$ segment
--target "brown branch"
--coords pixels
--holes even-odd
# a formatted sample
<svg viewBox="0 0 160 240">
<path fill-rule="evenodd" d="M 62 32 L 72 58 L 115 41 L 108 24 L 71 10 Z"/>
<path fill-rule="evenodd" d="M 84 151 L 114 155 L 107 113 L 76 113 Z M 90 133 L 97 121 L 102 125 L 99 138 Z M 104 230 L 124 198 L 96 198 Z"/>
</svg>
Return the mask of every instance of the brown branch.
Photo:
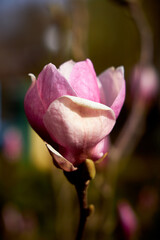
<svg viewBox="0 0 160 240">
<path fill-rule="evenodd" d="M 153 38 L 151 29 L 147 19 L 141 5 L 139 1 L 135 0 L 136 1 L 128 1 L 129 6 L 131 14 L 135 22 L 138 29 L 141 41 L 141 48 L 140 59 L 140 63 L 144 65 L 144 64 L 148 64 L 152 62 L 153 58 Z"/>
</svg>

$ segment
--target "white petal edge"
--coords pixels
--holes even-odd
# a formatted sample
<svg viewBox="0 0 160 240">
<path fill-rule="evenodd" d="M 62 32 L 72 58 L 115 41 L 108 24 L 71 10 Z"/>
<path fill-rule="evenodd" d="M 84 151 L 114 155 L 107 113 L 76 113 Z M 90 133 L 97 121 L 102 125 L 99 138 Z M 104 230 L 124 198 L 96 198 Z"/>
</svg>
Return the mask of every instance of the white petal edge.
<svg viewBox="0 0 160 240">
<path fill-rule="evenodd" d="M 66 95 L 63 96 L 57 99 L 66 98 L 70 99 L 72 102 L 76 103 L 81 106 L 85 106 L 90 108 L 93 109 L 108 110 L 112 112 L 112 116 L 115 120 L 115 114 L 113 110 L 109 107 L 106 105 L 96 102 L 86 99 L 78 97 Z"/>
</svg>

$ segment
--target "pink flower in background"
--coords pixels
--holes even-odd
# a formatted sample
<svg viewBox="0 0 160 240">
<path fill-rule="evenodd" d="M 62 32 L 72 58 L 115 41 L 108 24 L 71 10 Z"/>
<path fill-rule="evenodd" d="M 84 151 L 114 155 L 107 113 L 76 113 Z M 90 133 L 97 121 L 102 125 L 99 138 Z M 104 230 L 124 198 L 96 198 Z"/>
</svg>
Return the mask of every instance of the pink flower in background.
<svg viewBox="0 0 160 240">
<path fill-rule="evenodd" d="M 22 213 L 15 205 L 8 203 L 7 203 L 3 206 L 2 211 L 2 219 L 6 232 L 9 233 L 9 236 L 14 235 L 19 236 L 23 234 L 23 238 L 25 238 L 24 235 L 26 235 L 28 236 L 33 233 L 33 232 L 37 227 L 37 220 L 35 215 L 31 212 Z"/>
<path fill-rule="evenodd" d="M 106 152 L 105 142 L 107 136 L 111 131 L 116 122 L 116 118 L 121 110 L 125 97 L 125 85 L 123 68 L 121 67 L 116 69 L 112 68 L 108 69 L 97 78 L 97 77 L 91 62 L 88 58 L 87 60 L 75 63 L 72 60 L 64 63 L 58 69 L 51 63 L 46 65 L 35 81 L 35 76 L 31 75 L 33 82 L 25 97 L 24 104 L 25 112 L 29 122 L 35 131 L 40 135 L 42 139 L 48 143 L 47 146 L 51 153 L 52 154 L 55 165 L 67 171 L 75 170 L 77 166 L 88 158 L 95 161 L 103 157 Z"/>
<path fill-rule="evenodd" d="M 157 73 L 154 67 L 152 66 L 141 66 L 137 65 L 134 69 L 132 73 L 131 81 L 131 85 L 132 95 L 142 101 L 146 103 L 150 103 L 157 95 L 159 87 L 159 81 Z"/>
<path fill-rule="evenodd" d="M 8 160 L 14 161 L 21 157 L 22 152 L 23 144 L 22 138 L 22 135 L 19 129 L 18 129 L 14 127 L 9 127 L 5 132 L 3 138 L 3 151 Z"/>
<path fill-rule="evenodd" d="M 132 238 L 135 234 L 138 228 L 138 223 L 136 215 L 134 211 L 128 202 L 124 200 L 125 201 L 120 201 L 118 205 L 118 212 L 121 225 L 125 235 L 126 239 L 132 239 Z"/>
</svg>

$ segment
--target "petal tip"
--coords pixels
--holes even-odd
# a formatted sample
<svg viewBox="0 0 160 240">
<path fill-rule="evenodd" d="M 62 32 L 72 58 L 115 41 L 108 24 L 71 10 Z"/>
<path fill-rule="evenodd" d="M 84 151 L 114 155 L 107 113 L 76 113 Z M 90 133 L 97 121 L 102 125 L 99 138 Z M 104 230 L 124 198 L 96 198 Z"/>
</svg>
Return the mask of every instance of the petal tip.
<svg viewBox="0 0 160 240">
<path fill-rule="evenodd" d="M 51 63 L 47 63 L 49 64 L 45 65 L 42 71 L 44 70 L 48 70 L 51 69 L 51 70 L 56 68 L 57 69 L 55 65 Z"/>
<path fill-rule="evenodd" d="M 119 66 L 119 68 L 118 66 L 116 70 L 120 72 L 121 72 L 121 73 L 124 77 L 124 67 L 123 66 Z"/>
<path fill-rule="evenodd" d="M 28 75 L 31 79 L 32 83 L 36 81 L 36 78 L 34 74 L 30 73 Z"/>
</svg>

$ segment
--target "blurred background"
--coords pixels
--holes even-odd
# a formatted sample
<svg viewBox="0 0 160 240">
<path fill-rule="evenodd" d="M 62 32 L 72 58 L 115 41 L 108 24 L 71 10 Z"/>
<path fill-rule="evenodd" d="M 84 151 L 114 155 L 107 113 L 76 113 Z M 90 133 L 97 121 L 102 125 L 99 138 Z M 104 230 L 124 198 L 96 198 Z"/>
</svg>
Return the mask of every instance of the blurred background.
<svg viewBox="0 0 160 240">
<path fill-rule="evenodd" d="M 106 239 L 108 228 L 111 233 L 110 239 L 138 239 L 143 240 L 160 239 L 159 222 L 160 218 L 160 98 L 158 86 L 160 67 L 160 15 L 160 4 L 158 0 L 134 1 L 141 5 L 129 4 L 124 0 L 13 0 L 0 0 L 0 7 L 0 240 L 43 240 L 74 239 L 78 221 L 78 206 L 76 194 L 73 188 L 66 180 L 61 170 L 55 168 L 49 155 L 41 139 L 31 130 L 25 116 L 23 106 L 24 96 L 31 83 L 28 73 L 32 73 L 37 77 L 44 66 L 50 62 L 57 66 L 70 59 L 77 61 L 90 58 L 94 65 L 97 75 L 109 67 L 113 66 L 117 67 L 123 65 L 125 69 L 125 76 L 127 87 L 125 104 L 110 137 L 112 145 L 119 147 L 123 145 L 123 154 L 120 158 L 124 158 L 122 170 L 115 176 L 118 180 L 115 187 L 111 217 L 108 213 L 108 184 L 107 180 L 108 172 L 107 160 L 103 166 L 97 166 L 97 175 L 89 189 L 89 201 L 95 205 L 95 212 L 89 220 L 85 234 L 85 239 Z M 153 95 L 149 92 L 151 96 L 141 99 L 138 94 L 138 85 L 132 89 L 133 70 L 137 64 L 146 68 L 151 66 L 154 72 L 153 77 L 158 81 L 153 86 Z M 112 146 L 111 159 L 117 157 Z M 143 52 L 147 52 L 147 57 L 143 58 Z M 126 134 L 131 127 L 131 134 Z M 126 138 L 129 145 L 123 142 Z"/>
</svg>

